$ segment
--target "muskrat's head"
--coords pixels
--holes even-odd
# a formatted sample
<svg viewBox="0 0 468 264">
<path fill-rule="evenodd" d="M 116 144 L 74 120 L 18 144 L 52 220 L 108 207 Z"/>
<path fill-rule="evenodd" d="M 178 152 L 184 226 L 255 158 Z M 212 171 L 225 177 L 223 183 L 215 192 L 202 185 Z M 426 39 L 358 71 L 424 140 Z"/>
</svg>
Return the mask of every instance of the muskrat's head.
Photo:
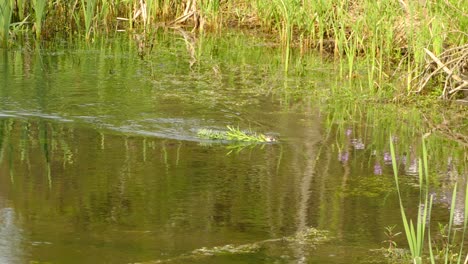
<svg viewBox="0 0 468 264">
<path fill-rule="evenodd" d="M 273 136 L 267 135 L 265 136 L 266 142 L 276 142 L 277 140 L 277 138 Z"/>
</svg>

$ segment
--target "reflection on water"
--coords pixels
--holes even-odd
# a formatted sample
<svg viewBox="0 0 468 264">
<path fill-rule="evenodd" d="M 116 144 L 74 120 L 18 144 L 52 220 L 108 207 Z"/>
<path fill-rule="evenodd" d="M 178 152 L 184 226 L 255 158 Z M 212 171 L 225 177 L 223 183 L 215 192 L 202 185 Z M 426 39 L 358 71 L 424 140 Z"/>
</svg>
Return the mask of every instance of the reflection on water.
<svg viewBox="0 0 468 264">
<path fill-rule="evenodd" d="M 389 154 L 388 141 L 392 133 L 397 146 L 399 169 L 407 176 L 402 190 L 409 203 L 417 203 L 413 161 L 419 156 L 419 136 L 425 131 L 417 114 L 403 115 L 391 106 L 374 107 L 339 104 L 320 105 L 310 90 L 318 83 L 327 88 L 333 85 L 320 60 L 310 58 L 309 74 L 304 76 L 283 76 L 278 53 L 268 54 L 263 47 L 246 48 L 234 39 L 206 42 L 196 64 L 191 63 L 183 40 L 162 35 L 155 46 L 155 53 L 140 58 L 134 45 L 126 39 L 97 42 L 88 46 L 53 47 L 51 51 L 15 51 L 1 53 L 0 75 L 5 86 L 0 87 L 0 196 L 10 203 L 2 211 L 0 262 L 37 261 L 59 263 L 128 263 L 164 260 L 175 263 L 183 258 L 195 263 L 337 263 L 386 262 L 379 256 L 370 256 L 369 249 L 381 248 L 384 238 L 384 227 L 400 223 Z M 230 143 L 201 142 L 195 135 L 198 128 L 224 129 L 227 124 L 279 136 L 279 143 L 252 145 L 240 148 Z M 432 137 L 427 140 L 434 172 L 449 166 L 446 161 L 450 156 L 450 173 L 461 179 L 467 173 L 463 163 L 463 149 L 440 138 Z M 311 228 L 329 231 L 329 237 L 321 243 L 304 243 Z M 194 252 L 212 252 L 211 258 L 193 257 Z M 445 174 L 434 180 L 450 186 Z M 446 205 L 441 198 L 439 210 L 443 216 Z M 245 250 L 215 254 L 224 250 L 240 249 L 243 244 Z M 399 118 L 407 118 L 401 127 Z"/>
<path fill-rule="evenodd" d="M 24 259 L 23 257 L 25 254 L 24 250 L 22 246 L 23 240 L 22 233 L 21 229 L 17 225 L 18 220 L 17 218 L 14 209 L 6 207 L 0 209 L 0 263 L 23 263 Z M 3 201 L 2 203 L 0 199 L 0 203 L 3 207 Z"/>
</svg>

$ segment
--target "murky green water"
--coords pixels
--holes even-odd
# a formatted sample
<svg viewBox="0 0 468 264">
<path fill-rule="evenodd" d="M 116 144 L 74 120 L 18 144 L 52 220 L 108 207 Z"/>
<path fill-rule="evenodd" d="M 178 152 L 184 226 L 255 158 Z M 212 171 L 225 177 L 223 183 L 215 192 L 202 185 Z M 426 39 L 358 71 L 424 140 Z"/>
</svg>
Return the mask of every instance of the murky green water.
<svg viewBox="0 0 468 264">
<path fill-rule="evenodd" d="M 218 39 L 184 40 L 180 34 L 160 35 L 139 57 L 138 44 L 124 36 L 89 44 L 60 42 L 38 49 L 27 46 L 0 53 L 0 263 L 337 263 L 386 263 L 387 259 L 375 249 L 386 247 L 384 228 L 397 223 L 402 231 L 393 176 L 388 158 L 388 139 L 392 133 L 400 149 L 401 171 L 404 175 L 403 193 L 409 204 L 416 204 L 417 198 L 414 160 L 419 154 L 420 136 L 430 130 L 418 110 L 399 109 L 393 106 L 371 106 L 336 100 L 324 100 L 322 95 L 346 85 L 335 80 L 336 68 L 316 57 L 306 57 L 294 63 L 295 73 L 284 77 L 280 52 L 252 38 L 233 35 Z M 435 215 L 443 221 L 448 207 L 443 187 L 466 174 L 466 153 L 460 144 L 434 135 L 427 139 L 435 185 L 440 186 Z M 279 137 L 279 142 L 270 144 L 247 145 L 198 139 L 196 133 L 199 128 L 225 129 L 227 124 Z M 404 246 L 403 235 L 396 241 Z"/>
</svg>

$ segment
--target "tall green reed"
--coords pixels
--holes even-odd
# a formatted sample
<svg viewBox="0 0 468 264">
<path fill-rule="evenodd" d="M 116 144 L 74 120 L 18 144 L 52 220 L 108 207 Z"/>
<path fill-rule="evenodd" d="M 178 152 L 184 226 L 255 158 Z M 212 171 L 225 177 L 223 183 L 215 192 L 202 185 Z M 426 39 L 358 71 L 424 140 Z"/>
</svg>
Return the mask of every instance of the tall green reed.
<svg viewBox="0 0 468 264">
<path fill-rule="evenodd" d="M 91 36 L 92 26 L 95 14 L 96 2 L 98 0 L 81 0 L 81 5 L 83 13 L 84 20 L 85 26 L 85 36 L 86 40 L 89 40 Z"/>
<path fill-rule="evenodd" d="M 198 1 L 198 8 L 201 12 L 201 15 L 205 21 L 204 23 L 208 23 L 212 25 L 210 26 L 217 31 L 221 28 L 220 17 L 220 13 L 221 1 L 219 0 L 204 0 L 202 1 Z M 202 27 L 201 30 L 205 30 Z"/>
<path fill-rule="evenodd" d="M 422 140 L 422 159 L 420 158 L 418 164 L 419 186 L 419 205 L 423 207 L 418 209 L 418 214 L 415 226 L 412 220 L 407 217 L 405 211 L 399 186 L 399 180 L 397 162 L 394 145 L 390 137 L 390 147 L 395 180 L 400 206 L 400 210 L 404 228 L 412 259 L 415 264 L 423 263 L 423 250 L 425 243 L 425 234 L 427 229 L 427 244 L 429 252 L 429 260 L 432 264 L 439 263 L 458 263 L 468 263 L 468 255 L 463 258 L 463 249 L 467 227 L 468 219 L 468 184 L 465 183 L 464 214 L 461 241 L 456 240 L 456 232 L 458 232 L 454 227 L 454 218 L 456 210 L 456 206 L 457 196 L 459 192 L 457 182 L 453 189 L 450 206 L 449 222 L 447 232 L 447 238 L 443 246 L 442 259 L 434 255 L 430 226 L 431 213 L 433 201 L 433 196 L 429 194 L 429 182 L 428 153 L 424 138 Z M 458 241 L 460 244 L 458 252 L 452 252 Z M 452 256 L 457 256 L 455 262 Z"/>
<path fill-rule="evenodd" d="M 42 24 L 46 10 L 47 2 L 47 0 L 32 0 L 32 7 L 34 10 L 34 25 L 35 29 L 36 39 L 40 39 L 42 31 Z"/>
<path fill-rule="evenodd" d="M 429 177 L 428 173 L 423 173 L 423 162 L 426 169 L 427 167 L 427 158 L 419 159 L 418 165 L 419 177 L 419 206 L 423 207 L 418 209 L 416 222 L 414 225 L 412 219 L 406 216 L 406 214 L 399 186 L 399 181 L 397 161 L 392 137 L 390 137 L 390 147 L 392 160 L 392 164 L 399 201 L 400 207 L 400 211 L 403 223 L 405 233 L 412 257 L 413 263 L 418 264 L 423 262 L 423 250 L 424 246 L 427 221 L 432 207 L 433 197 L 428 194 L 429 190 L 428 186 L 429 182 Z M 423 139 L 423 157 L 427 157 L 427 153 L 425 151 L 425 144 Z"/>
<path fill-rule="evenodd" d="M 147 0 L 146 3 L 145 9 L 146 15 L 145 26 L 144 24 L 145 30 L 148 30 L 150 27 L 152 19 L 153 18 L 155 9 L 154 10 L 155 3 L 154 5 L 154 0 Z"/>
<path fill-rule="evenodd" d="M 285 45 L 284 50 L 284 71 L 287 72 L 289 67 L 290 54 L 293 28 L 292 20 L 292 4 L 286 0 L 275 0 L 274 2 L 279 11 L 281 15 L 281 25 L 280 36 L 281 42 Z"/>
<path fill-rule="evenodd" d="M 110 15 L 111 9 L 111 1 L 107 0 L 101 0 L 100 5 L 96 6 L 96 8 L 97 20 L 102 22 L 101 23 L 105 26 L 104 27 L 107 32 L 109 31 L 109 26 L 113 24 L 112 23 L 108 23 L 109 19 L 109 17 L 113 17 Z"/>
<path fill-rule="evenodd" d="M 23 0 L 16 0 L 17 15 L 19 20 L 24 20 L 26 17 L 26 12 L 24 11 L 28 10 L 26 8 L 27 1 Z"/>
<path fill-rule="evenodd" d="M 0 4 L 0 46 L 6 47 L 7 45 L 8 40 L 9 36 L 9 30 L 11 22 L 13 8 L 12 10 L 12 2 L 9 0 L 5 0 L 7 1 L 2 1 Z"/>
</svg>

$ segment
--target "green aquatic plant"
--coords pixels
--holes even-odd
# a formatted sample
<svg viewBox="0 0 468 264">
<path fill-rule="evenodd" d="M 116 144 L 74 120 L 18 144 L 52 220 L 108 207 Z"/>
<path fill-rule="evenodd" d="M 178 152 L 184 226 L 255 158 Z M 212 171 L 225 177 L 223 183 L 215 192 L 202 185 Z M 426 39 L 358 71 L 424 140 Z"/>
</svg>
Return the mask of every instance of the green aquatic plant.
<svg viewBox="0 0 468 264">
<path fill-rule="evenodd" d="M 384 233 L 387 239 L 381 242 L 389 245 L 386 249 L 386 256 L 391 258 L 395 257 L 399 257 L 401 254 L 400 250 L 397 247 L 396 237 L 400 235 L 402 233 L 400 232 L 395 232 L 394 230 L 396 227 L 396 225 L 391 225 L 393 226 L 389 226 L 385 227 L 385 229 Z"/>
<path fill-rule="evenodd" d="M 401 215 L 404 227 L 404 232 L 407 238 L 412 258 L 414 264 L 423 263 L 423 250 L 425 243 L 425 235 L 427 230 L 427 235 L 429 255 L 429 259 L 430 263 L 468 263 L 468 254 L 463 259 L 463 250 L 464 240 L 466 233 L 468 218 L 468 183 L 465 187 L 464 211 L 463 226 L 461 231 L 454 229 L 454 220 L 456 200 L 459 191 L 456 183 L 453 189 L 450 209 L 449 222 L 447 226 L 443 228 L 444 240 L 441 250 L 436 247 L 436 255 L 434 254 L 429 224 L 430 224 L 431 213 L 433 200 L 433 196 L 429 194 L 429 182 L 428 155 L 426 145 L 423 138 L 422 143 L 422 158 L 419 159 L 419 165 L 418 169 L 419 175 L 419 189 L 420 199 L 419 204 L 421 207 L 418 211 L 417 219 L 415 224 L 405 215 L 405 209 L 403 204 L 398 182 L 397 160 L 392 140 L 390 137 L 390 147 L 395 180 L 400 206 Z M 456 232 L 462 232 L 458 254 L 456 251 L 457 240 L 456 239 Z"/>
<path fill-rule="evenodd" d="M 246 132 L 241 130 L 237 127 L 237 128 L 231 126 L 227 126 L 228 131 L 217 131 L 209 129 L 202 129 L 198 130 L 197 135 L 198 137 L 206 139 L 217 140 L 239 141 L 244 142 L 273 142 L 277 140 L 273 137 L 269 136 L 259 133 L 255 133 L 250 131 Z"/>
<path fill-rule="evenodd" d="M 468 263 L 468 254 L 462 251 L 464 245 L 467 226 L 468 218 L 468 184 L 465 186 L 464 213 L 463 223 L 462 228 L 454 228 L 454 219 L 456 208 L 455 209 L 456 204 L 457 196 L 460 191 L 458 188 L 456 183 L 453 189 L 450 210 L 449 219 L 449 223 L 445 225 L 439 223 L 439 231 L 441 234 L 443 242 L 439 250 L 438 249 L 435 256 L 432 249 L 432 242 L 429 229 L 428 233 L 429 241 L 430 257 L 431 263 L 436 263 L 436 260 L 443 261 L 444 264 L 451 263 Z M 457 241 L 456 236 L 458 232 L 461 232 L 461 239 Z M 457 253 L 457 247 L 459 248 Z M 464 254 L 466 254 L 464 258 L 463 257 Z"/>
<path fill-rule="evenodd" d="M 426 221 L 430 215 L 430 213 L 432 206 L 433 197 L 429 196 L 429 192 L 428 188 L 429 178 L 427 171 L 427 155 L 425 156 L 425 145 L 423 140 L 423 149 L 424 162 L 425 172 L 423 176 L 422 160 L 420 158 L 418 163 L 419 165 L 418 172 L 419 170 L 419 188 L 420 198 L 419 203 L 423 207 L 418 211 L 416 223 L 414 224 L 413 220 L 406 216 L 405 210 L 399 186 L 399 180 L 397 162 L 392 136 L 390 139 L 390 146 L 393 170 L 395 179 L 396 187 L 398 195 L 401 215 L 404 227 L 404 231 L 408 242 L 413 262 L 413 263 L 418 264 L 423 262 L 422 260 L 425 237 L 428 220 Z"/>
</svg>

